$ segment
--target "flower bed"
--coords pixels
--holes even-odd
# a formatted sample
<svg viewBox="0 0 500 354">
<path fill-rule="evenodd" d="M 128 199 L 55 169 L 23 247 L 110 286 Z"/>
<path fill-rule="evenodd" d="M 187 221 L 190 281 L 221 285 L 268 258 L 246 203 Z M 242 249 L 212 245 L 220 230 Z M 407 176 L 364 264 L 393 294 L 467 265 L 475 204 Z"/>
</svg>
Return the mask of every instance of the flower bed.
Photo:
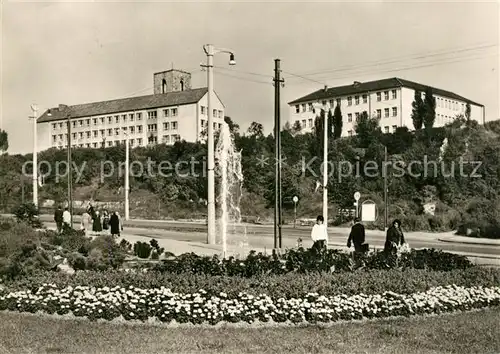
<svg viewBox="0 0 500 354">
<path fill-rule="evenodd" d="M 131 287 L 97 288 L 83 286 L 60 288 L 52 284 L 46 284 L 35 291 L 3 292 L 0 297 L 0 309 L 34 313 L 40 311 L 52 314 L 56 313 L 61 315 L 71 313 L 76 316 L 84 316 L 90 319 L 104 319 L 111 320 L 122 316 L 127 320 L 138 320 L 145 321 L 152 318 L 168 323 L 172 321 L 197 324 L 208 323 L 213 325 L 221 321 L 234 322 L 274 321 L 299 323 L 306 321 L 310 323 L 395 316 L 408 316 L 416 314 L 430 314 L 500 305 L 500 287 L 474 287 L 468 288 L 455 286 L 437 287 L 424 292 L 404 295 L 391 292 L 372 295 L 361 294 L 355 295 L 320 296 L 316 293 L 310 293 L 301 298 L 273 298 L 263 293 L 257 296 L 241 293 L 234 297 L 229 297 L 226 293 L 212 294 L 203 290 L 188 294 L 176 293 L 164 287 L 149 289 Z"/>
</svg>

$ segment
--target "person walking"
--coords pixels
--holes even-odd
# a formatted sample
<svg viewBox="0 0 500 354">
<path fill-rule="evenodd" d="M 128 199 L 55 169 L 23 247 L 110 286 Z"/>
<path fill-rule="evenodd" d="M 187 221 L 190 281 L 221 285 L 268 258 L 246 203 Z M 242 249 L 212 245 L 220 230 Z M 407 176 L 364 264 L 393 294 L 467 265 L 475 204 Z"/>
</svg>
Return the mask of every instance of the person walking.
<svg viewBox="0 0 500 354">
<path fill-rule="evenodd" d="M 328 244 L 328 237 L 327 228 L 325 224 L 324 223 L 324 219 L 322 215 L 321 215 L 317 217 L 317 219 L 316 223 L 313 227 L 311 233 L 311 238 L 313 242 L 313 244 L 312 248 L 317 250 L 326 249 Z"/>
<path fill-rule="evenodd" d="M 114 236 L 119 237 L 120 235 L 120 221 L 116 211 L 112 213 L 114 214 L 111 215 L 109 223 L 111 231 L 111 235 Z"/>
<path fill-rule="evenodd" d="M 102 226 L 103 230 L 107 233 L 107 231 L 109 228 L 109 223 L 110 219 L 108 211 L 106 209 L 103 211 L 103 215 Z"/>
<path fill-rule="evenodd" d="M 92 231 L 98 235 L 102 232 L 102 228 L 101 219 L 99 212 L 100 211 L 96 211 L 95 214 L 93 221 Z"/>
<path fill-rule="evenodd" d="M 67 231 L 71 230 L 71 215 L 68 209 L 68 207 L 66 207 L 63 213 L 63 231 Z"/>
<path fill-rule="evenodd" d="M 354 244 L 354 259 L 355 263 L 359 266 L 360 260 L 364 253 L 368 251 L 368 246 L 365 242 L 365 228 L 358 217 L 356 217 L 347 241 L 347 247 L 349 248 Z"/>
<path fill-rule="evenodd" d="M 61 233 L 63 228 L 63 212 L 61 206 L 58 206 L 54 214 L 54 220 L 56 224 L 58 234 L 59 233 Z"/>
<path fill-rule="evenodd" d="M 397 253 L 397 248 L 406 243 L 405 242 L 404 235 L 401 229 L 401 221 L 397 219 L 393 221 L 393 222 L 391 227 L 387 230 L 386 239 L 384 247 L 384 252 L 387 254 L 393 254 Z"/>
<path fill-rule="evenodd" d="M 92 220 L 90 215 L 86 210 L 82 215 L 82 221 L 81 223 L 82 229 L 85 233 L 85 237 L 86 235 L 87 237 L 90 230 L 90 225 L 92 224 Z"/>
</svg>

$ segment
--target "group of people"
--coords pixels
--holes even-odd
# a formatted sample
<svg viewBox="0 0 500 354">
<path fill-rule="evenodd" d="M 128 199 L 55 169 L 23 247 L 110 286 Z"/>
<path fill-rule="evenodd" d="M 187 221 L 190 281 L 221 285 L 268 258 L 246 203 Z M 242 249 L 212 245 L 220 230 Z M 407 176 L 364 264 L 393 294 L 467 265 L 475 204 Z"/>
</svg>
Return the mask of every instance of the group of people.
<svg viewBox="0 0 500 354">
<path fill-rule="evenodd" d="M 359 218 L 355 218 L 352 228 L 347 241 L 347 247 L 350 248 L 354 245 L 354 254 L 359 256 L 361 254 L 368 252 L 370 246 L 365 241 L 365 228 Z M 386 239 L 384 247 L 384 252 L 388 255 L 392 255 L 396 254 L 399 247 L 405 244 L 404 235 L 401 228 L 401 220 L 395 219 L 386 234 Z M 313 248 L 319 250 L 327 247 L 328 242 L 327 226 L 324 222 L 324 218 L 321 215 L 317 217 L 317 221 L 311 232 L 311 237 L 313 241 Z"/>
<path fill-rule="evenodd" d="M 85 212 L 81 215 L 80 229 L 84 231 L 87 237 L 91 232 L 94 235 L 99 235 L 102 233 L 109 233 L 113 236 L 119 237 L 122 230 L 123 232 L 123 225 L 119 213 L 115 211 L 110 214 L 106 209 L 101 210 L 97 210 L 91 205 L 89 205 Z M 54 220 L 57 226 L 57 231 L 60 233 L 68 229 L 71 229 L 71 215 L 67 207 L 66 207 L 63 213 L 61 206 L 56 209 L 54 216 Z"/>
</svg>

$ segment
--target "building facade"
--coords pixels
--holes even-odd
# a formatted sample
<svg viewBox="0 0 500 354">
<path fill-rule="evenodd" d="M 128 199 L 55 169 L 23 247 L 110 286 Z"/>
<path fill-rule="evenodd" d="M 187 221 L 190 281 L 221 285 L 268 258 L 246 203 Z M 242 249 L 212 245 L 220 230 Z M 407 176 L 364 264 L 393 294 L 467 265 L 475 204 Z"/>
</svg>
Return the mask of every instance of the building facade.
<svg viewBox="0 0 500 354">
<path fill-rule="evenodd" d="M 362 83 L 356 82 L 351 85 L 342 86 L 319 90 L 288 103 L 290 107 L 288 123 L 292 126 L 300 125 L 302 132 L 312 132 L 316 115 L 313 107 L 314 103 L 327 104 L 333 112 L 336 106 L 340 105 L 343 119 L 342 136 L 350 136 L 355 134 L 355 127 L 358 117 L 364 112 L 371 116 L 376 116 L 380 118 L 379 123 L 383 133 L 393 133 L 397 127 L 406 127 L 413 131 L 412 112 L 412 105 L 416 91 L 422 92 L 422 99 L 424 99 L 427 86 L 399 78 L 386 79 Z M 436 111 L 435 127 L 440 127 L 454 120 L 457 115 L 465 115 L 467 102 L 471 109 L 470 119 L 484 124 L 484 106 L 451 92 L 435 88 L 432 88 L 436 103 Z"/>
<path fill-rule="evenodd" d="M 131 147 L 144 146 L 150 146 L 161 143 L 168 144 L 173 144 L 177 141 L 183 140 L 193 142 L 204 140 L 208 119 L 207 88 L 191 89 L 191 74 L 183 71 L 171 69 L 167 71 L 154 74 L 154 94 L 150 95 L 76 105 L 65 108 L 52 108 L 44 112 L 37 120 L 37 131 L 38 145 L 40 150 L 51 148 L 66 148 L 70 140 L 72 147 L 93 148 L 110 147 L 125 143 L 128 138 Z M 220 129 L 224 121 L 224 105 L 215 93 L 211 113 L 214 118 L 214 130 Z M 68 139 L 68 120 L 70 124 L 70 139 Z"/>
</svg>

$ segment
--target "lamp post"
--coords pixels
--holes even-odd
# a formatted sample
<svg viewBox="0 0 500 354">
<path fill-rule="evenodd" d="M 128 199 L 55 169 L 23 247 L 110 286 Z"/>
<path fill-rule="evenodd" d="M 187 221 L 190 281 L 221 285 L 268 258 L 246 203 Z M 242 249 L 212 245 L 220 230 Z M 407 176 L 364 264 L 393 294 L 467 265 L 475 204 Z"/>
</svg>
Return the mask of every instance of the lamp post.
<svg viewBox="0 0 500 354">
<path fill-rule="evenodd" d="M 327 190 L 328 184 L 328 132 L 328 114 L 330 110 L 330 105 L 325 102 L 322 106 L 318 103 L 314 105 L 315 110 L 321 111 L 321 108 L 324 112 L 324 131 L 323 154 L 324 152 L 323 161 L 323 215 L 326 225 L 328 225 L 328 188 Z"/>
<path fill-rule="evenodd" d="M 208 203 L 207 222 L 208 226 L 207 241 L 208 244 L 215 244 L 215 182 L 214 167 L 215 163 L 214 158 L 214 140 L 213 117 L 212 105 L 213 85 L 213 58 L 216 53 L 228 53 L 230 56 L 229 65 L 235 65 L 234 55 L 232 51 L 227 49 L 217 48 L 210 44 L 203 45 L 203 48 L 207 57 L 207 65 L 202 67 L 207 67 L 207 85 L 208 87 L 207 102 L 208 117 L 207 122 L 207 157 Z"/>
<path fill-rule="evenodd" d="M 37 147 L 37 112 L 38 110 L 36 104 L 32 104 L 30 107 L 33 113 L 30 118 L 33 119 L 33 171 L 32 175 L 33 193 L 33 204 L 38 208 L 38 178 Z"/>
<path fill-rule="evenodd" d="M 73 215 L 72 180 L 72 166 L 71 143 L 71 126 L 70 122 L 71 114 L 70 110 L 68 106 L 63 104 L 59 104 L 59 112 L 63 112 L 66 120 L 67 128 L 67 151 L 68 185 L 68 192 L 67 190 L 68 198 L 68 206 L 70 214 L 70 225 L 73 229 Z"/>
<path fill-rule="evenodd" d="M 126 144 L 125 151 L 125 203 L 125 220 L 129 220 L 129 167 L 129 143 L 128 134 L 129 133 L 125 132 L 125 146 Z"/>
</svg>

